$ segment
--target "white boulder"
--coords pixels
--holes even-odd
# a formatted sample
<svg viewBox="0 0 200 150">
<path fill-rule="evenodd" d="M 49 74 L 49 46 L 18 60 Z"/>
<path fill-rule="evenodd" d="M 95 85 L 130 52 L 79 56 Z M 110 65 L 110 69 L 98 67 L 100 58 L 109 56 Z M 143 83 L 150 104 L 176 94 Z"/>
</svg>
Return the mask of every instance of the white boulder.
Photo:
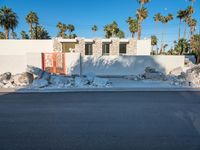
<svg viewBox="0 0 200 150">
<path fill-rule="evenodd" d="M 18 74 L 13 77 L 14 83 L 15 84 L 18 86 L 23 86 L 28 85 L 32 83 L 34 79 L 33 75 L 31 73 L 25 72 L 26 73 Z"/>
</svg>

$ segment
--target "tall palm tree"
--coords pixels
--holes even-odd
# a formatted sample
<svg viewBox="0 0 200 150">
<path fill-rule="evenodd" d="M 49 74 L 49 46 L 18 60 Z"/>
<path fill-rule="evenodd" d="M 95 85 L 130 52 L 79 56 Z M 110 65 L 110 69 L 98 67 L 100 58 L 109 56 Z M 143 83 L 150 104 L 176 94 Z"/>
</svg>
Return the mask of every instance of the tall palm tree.
<svg viewBox="0 0 200 150">
<path fill-rule="evenodd" d="M 187 17 L 186 16 L 186 11 L 184 10 L 179 10 L 177 15 L 177 19 L 178 17 L 180 21 L 179 25 L 178 38 L 179 39 L 180 39 L 181 27 L 181 25 L 183 18 Z"/>
<path fill-rule="evenodd" d="M 1 8 L 0 11 L 0 26 L 4 28 L 5 36 L 6 39 L 9 39 L 9 32 L 11 29 L 14 33 L 14 28 L 16 28 L 18 24 L 18 17 L 15 12 L 11 11 L 13 10 L 9 8 L 5 6 Z"/>
<path fill-rule="evenodd" d="M 138 21 L 138 29 L 139 27 L 138 32 L 138 40 L 142 39 L 141 38 L 142 25 L 141 25 L 144 20 L 148 17 L 148 10 L 146 8 L 142 7 L 141 9 L 138 9 L 136 14 Z"/>
<path fill-rule="evenodd" d="M 151 38 L 151 42 L 152 50 L 152 54 L 154 51 L 154 46 L 157 46 L 158 40 L 158 38 L 154 35 L 152 35 Z M 156 52 L 158 55 L 157 49 L 156 47 Z"/>
<path fill-rule="evenodd" d="M 64 38 L 65 38 L 66 34 L 64 33 L 67 31 L 68 27 L 67 25 L 60 22 L 59 21 L 56 27 L 60 30 L 59 31 L 58 36 Z"/>
<path fill-rule="evenodd" d="M 33 24 L 38 24 L 39 20 L 38 16 L 36 15 L 38 14 L 32 11 L 30 11 L 28 15 L 26 17 L 26 21 L 30 26 L 30 38 L 33 39 Z"/>
<path fill-rule="evenodd" d="M 190 41 L 193 52 L 195 50 L 194 41 L 194 36 L 195 28 L 197 24 L 197 20 L 195 19 L 190 18 L 188 22 L 188 24 L 190 28 Z"/>
<path fill-rule="evenodd" d="M 138 32 L 138 20 L 136 19 L 131 18 L 133 17 L 128 17 L 127 21 L 126 21 L 129 25 L 129 31 L 131 32 L 132 36 L 133 40 L 134 39 L 135 33 Z"/>
<path fill-rule="evenodd" d="M 96 33 L 98 29 L 97 25 L 93 25 L 93 27 L 91 28 L 95 36 L 95 32 Z"/>
<path fill-rule="evenodd" d="M 167 25 L 172 19 L 173 21 L 173 17 L 174 18 L 172 14 L 168 14 L 168 16 L 163 16 L 162 19 L 162 23 L 166 25 L 166 31 L 167 29 Z M 164 47 L 164 33 L 165 35 L 164 31 L 164 29 L 162 35 L 162 40 L 160 53 L 161 55 Z"/>
<path fill-rule="evenodd" d="M 93 25 L 92 30 L 94 33 L 97 32 L 98 28 L 96 25 Z"/>
<path fill-rule="evenodd" d="M 186 38 L 187 28 L 188 22 L 190 18 L 191 18 L 193 13 L 194 13 L 194 8 L 191 6 L 187 6 L 189 7 L 185 10 L 185 14 L 186 13 L 184 18 L 185 26 L 184 34 L 184 38 Z"/>
<path fill-rule="evenodd" d="M 162 15 L 159 13 L 158 13 L 154 15 L 154 20 L 156 23 L 156 31 L 158 35 L 158 21 L 159 23 L 162 19 Z"/>
<path fill-rule="evenodd" d="M 73 38 L 71 36 L 72 33 L 75 29 L 74 25 L 70 24 L 69 24 L 67 28 L 69 31 L 69 38 Z"/>
</svg>

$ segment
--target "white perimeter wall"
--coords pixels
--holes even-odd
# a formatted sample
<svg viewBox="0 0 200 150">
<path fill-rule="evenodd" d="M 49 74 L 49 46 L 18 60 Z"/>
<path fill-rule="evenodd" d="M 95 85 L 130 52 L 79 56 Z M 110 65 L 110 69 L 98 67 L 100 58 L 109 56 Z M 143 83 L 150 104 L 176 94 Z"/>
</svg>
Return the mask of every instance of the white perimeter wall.
<svg viewBox="0 0 200 150">
<path fill-rule="evenodd" d="M 184 67 L 184 56 L 141 56 L 144 55 L 149 55 L 151 50 L 151 41 L 145 40 L 138 41 L 137 47 L 140 56 L 104 56 L 100 57 L 86 56 L 82 57 L 80 66 L 80 54 L 76 54 L 72 53 L 66 54 L 66 70 L 69 75 L 84 73 L 82 74 L 86 74 L 93 71 L 96 75 L 115 76 L 128 75 L 139 74 L 143 73 L 145 68 L 149 66 L 161 71 L 167 73 L 175 68 L 180 67 Z M 20 73 L 25 71 L 27 65 L 30 65 L 41 68 L 42 67 L 41 60 L 41 52 L 53 52 L 53 40 L 0 40 L 0 73 L 8 72 L 12 72 L 13 74 Z"/>
<path fill-rule="evenodd" d="M 149 40 L 138 40 L 137 43 L 137 54 L 135 54 L 140 56 L 141 55 L 145 56 L 146 55 L 150 55 L 151 51 L 151 39 L 147 39 Z"/>
<path fill-rule="evenodd" d="M 53 40 L 0 40 L 0 55 L 26 55 L 26 53 L 37 53 L 48 52 L 52 52 L 53 50 Z"/>
<path fill-rule="evenodd" d="M 8 72 L 12 72 L 13 74 L 20 73 L 25 71 L 27 65 L 33 65 L 41 68 L 41 53 L 44 52 L 53 52 L 53 41 L 51 40 L 0 40 L 0 73 Z"/>
<path fill-rule="evenodd" d="M 151 67 L 156 69 L 166 74 L 167 74 L 174 69 L 178 67 L 184 67 L 184 61 L 185 57 L 183 56 L 118 56 L 105 56 L 99 57 L 87 56 L 83 56 L 81 60 L 81 66 L 80 63 L 80 56 L 79 58 L 77 54 L 73 60 L 73 55 L 66 55 L 66 59 L 70 59 L 70 63 L 67 63 L 68 69 L 68 74 L 79 74 L 81 70 L 83 75 L 92 72 L 100 76 L 117 76 L 132 75 L 143 74 L 146 67 Z"/>
</svg>

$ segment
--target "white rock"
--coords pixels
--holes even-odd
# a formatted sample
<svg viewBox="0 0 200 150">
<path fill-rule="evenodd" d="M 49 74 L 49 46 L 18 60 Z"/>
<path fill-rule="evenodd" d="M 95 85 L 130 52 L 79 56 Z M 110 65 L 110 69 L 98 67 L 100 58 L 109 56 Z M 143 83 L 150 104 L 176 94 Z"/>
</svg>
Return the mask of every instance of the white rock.
<svg viewBox="0 0 200 150">
<path fill-rule="evenodd" d="M 0 82 L 0 87 L 1 89 L 4 85 L 4 84 Z"/>
<path fill-rule="evenodd" d="M 38 78 L 42 78 L 42 76 L 44 72 L 42 69 L 38 68 L 33 66 L 27 65 L 26 72 L 28 72 L 38 77 Z"/>
<path fill-rule="evenodd" d="M 34 80 L 31 86 L 33 88 L 43 88 L 47 86 L 48 86 L 48 81 L 43 79 L 36 79 L 38 80 Z"/>
<path fill-rule="evenodd" d="M 89 82 L 86 78 L 80 77 L 75 77 L 75 86 L 78 87 L 82 87 L 86 86 Z"/>
<path fill-rule="evenodd" d="M 180 67 L 173 69 L 170 73 L 170 75 L 173 75 L 177 76 L 181 75 L 181 74 L 183 71 L 182 67 Z"/>
<path fill-rule="evenodd" d="M 23 86 L 31 84 L 33 81 L 33 75 L 30 73 L 26 72 L 24 73 L 15 75 L 13 78 L 14 82 L 17 86 Z"/>
<path fill-rule="evenodd" d="M 93 83 L 94 86 L 101 87 L 107 87 L 109 84 L 109 80 L 108 79 L 95 77 Z"/>
<path fill-rule="evenodd" d="M 6 73 L 0 75 L 0 82 L 4 81 L 5 80 L 10 80 L 11 76 L 11 73 L 10 72 L 6 72 Z"/>
</svg>

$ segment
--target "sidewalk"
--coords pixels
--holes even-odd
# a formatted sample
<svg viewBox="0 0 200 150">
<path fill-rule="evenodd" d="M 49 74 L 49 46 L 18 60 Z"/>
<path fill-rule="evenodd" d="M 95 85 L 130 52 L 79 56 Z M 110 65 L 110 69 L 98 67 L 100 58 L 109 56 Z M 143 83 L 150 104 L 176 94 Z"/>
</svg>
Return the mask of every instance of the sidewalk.
<svg viewBox="0 0 200 150">
<path fill-rule="evenodd" d="M 187 88 L 178 86 L 170 85 L 170 83 L 166 81 L 153 81 L 149 80 L 141 81 L 136 81 L 120 78 L 111 78 L 109 79 L 112 83 L 111 87 L 99 88 L 90 88 L 86 87 L 80 88 L 52 88 L 32 89 L 28 89 L 24 88 L 16 89 L 0 89 L 0 93 L 40 93 L 59 92 L 117 92 L 142 91 L 150 91 L 154 92 L 165 91 L 200 91 L 200 89 L 196 88 Z"/>
</svg>

